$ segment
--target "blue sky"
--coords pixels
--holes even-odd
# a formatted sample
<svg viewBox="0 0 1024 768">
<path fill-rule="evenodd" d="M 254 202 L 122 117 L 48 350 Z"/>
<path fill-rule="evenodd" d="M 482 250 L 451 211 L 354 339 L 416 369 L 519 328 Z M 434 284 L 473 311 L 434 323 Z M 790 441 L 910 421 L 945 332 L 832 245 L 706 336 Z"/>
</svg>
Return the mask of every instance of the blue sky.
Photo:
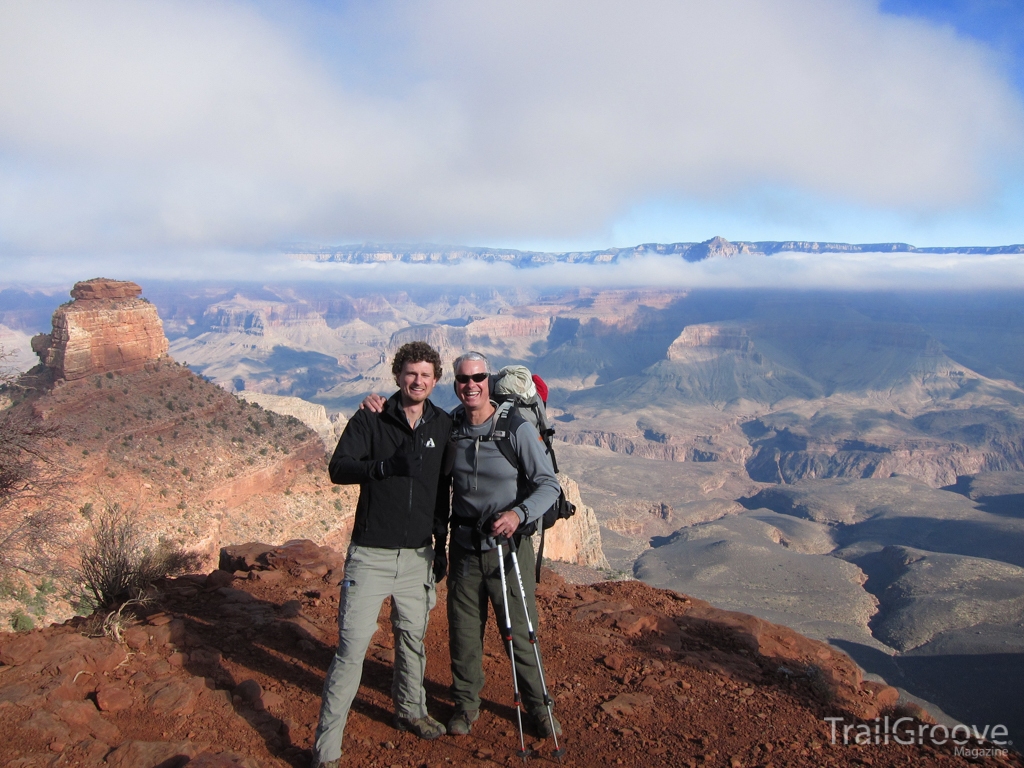
<svg viewBox="0 0 1024 768">
<path fill-rule="evenodd" d="M 1024 6 L 1017 0 L 884 0 L 879 7 L 884 13 L 922 19 L 937 24 L 948 25 L 959 34 L 981 41 L 1001 57 L 1010 76 L 1018 89 L 1024 87 Z"/>
<path fill-rule="evenodd" d="M 165 276 L 253 269 L 289 243 L 432 242 L 561 250 L 677 241 L 794 239 L 951 245 L 1024 243 L 1024 6 L 1017 0 L 838 0 L 582 2 L 529 1 L 498 5 L 458 0 L 409 0 L 403 3 L 168 0 L 24 3 L 0 0 L 0 265 L 9 276 L 99 269 Z"/>
</svg>

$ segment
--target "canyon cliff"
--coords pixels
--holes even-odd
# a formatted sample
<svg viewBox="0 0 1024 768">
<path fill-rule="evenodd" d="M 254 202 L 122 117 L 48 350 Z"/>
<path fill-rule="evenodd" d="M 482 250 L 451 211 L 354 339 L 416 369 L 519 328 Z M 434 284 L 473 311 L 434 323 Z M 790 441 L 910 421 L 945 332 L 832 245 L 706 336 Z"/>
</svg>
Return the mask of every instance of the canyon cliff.
<svg viewBox="0 0 1024 768">
<path fill-rule="evenodd" d="M 550 529 L 545 532 L 544 549 L 544 560 L 561 561 L 596 569 L 609 569 L 609 565 L 602 548 L 600 528 L 593 509 L 585 504 L 581 498 L 578 483 L 562 474 L 559 479 L 567 500 L 576 506 L 576 513 L 573 517 L 559 521 Z M 534 536 L 535 548 L 539 546 L 539 534 Z"/>
</svg>

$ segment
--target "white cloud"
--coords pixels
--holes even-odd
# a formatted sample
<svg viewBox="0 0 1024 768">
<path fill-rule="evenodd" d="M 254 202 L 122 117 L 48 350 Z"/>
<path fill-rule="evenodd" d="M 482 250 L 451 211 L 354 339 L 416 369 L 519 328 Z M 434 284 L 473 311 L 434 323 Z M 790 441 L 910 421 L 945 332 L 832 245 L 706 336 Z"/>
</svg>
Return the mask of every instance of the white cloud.
<svg viewBox="0 0 1024 768">
<path fill-rule="evenodd" d="M 603 0 L 493 4 L 457 0 L 361 5 L 333 16 L 291 14 L 283 5 L 273 21 L 256 6 L 222 2 L 10 2 L 0 2 L 0 246 L 9 253 L 131 251 L 146 260 L 168 247 L 245 248 L 292 240 L 425 240 L 479 243 L 526 239 L 588 237 L 611 228 L 613 219 L 647 200 L 669 197 L 713 204 L 763 184 L 791 188 L 831 201 L 918 214 L 976 205 L 997 190 L 997 172 L 1018 158 L 1024 123 L 1020 101 L 984 48 L 921 22 L 884 16 L 867 0 L 755 0 L 615 2 Z"/>
</svg>

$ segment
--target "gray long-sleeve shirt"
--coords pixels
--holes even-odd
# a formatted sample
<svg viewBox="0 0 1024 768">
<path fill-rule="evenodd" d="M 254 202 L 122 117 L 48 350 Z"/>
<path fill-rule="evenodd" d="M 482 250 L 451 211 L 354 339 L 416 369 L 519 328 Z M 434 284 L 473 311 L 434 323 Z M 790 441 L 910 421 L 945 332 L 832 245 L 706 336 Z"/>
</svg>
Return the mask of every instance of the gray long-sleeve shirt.
<svg viewBox="0 0 1024 768">
<path fill-rule="evenodd" d="M 519 471 L 502 454 L 494 441 L 476 439 L 489 436 L 494 428 L 495 416 L 488 421 L 475 427 L 464 420 L 458 428 L 453 469 L 453 489 L 452 514 L 454 518 L 486 519 L 522 504 L 526 511 L 525 518 L 522 510 L 516 509 L 523 523 L 537 521 L 558 499 L 560 487 L 544 443 L 534 426 L 525 419 L 509 436 L 519 462 Z M 474 526 L 460 525 L 453 519 L 451 538 L 466 549 L 475 549 Z M 497 546 L 493 538 L 481 537 L 480 548 L 486 550 Z"/>
</svg>

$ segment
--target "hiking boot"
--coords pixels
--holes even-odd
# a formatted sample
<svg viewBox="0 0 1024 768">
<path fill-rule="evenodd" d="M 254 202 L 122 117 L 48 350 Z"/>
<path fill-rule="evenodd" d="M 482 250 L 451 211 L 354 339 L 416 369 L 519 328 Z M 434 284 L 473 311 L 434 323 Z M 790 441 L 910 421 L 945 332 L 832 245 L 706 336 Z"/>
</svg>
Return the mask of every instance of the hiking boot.
<svg viewBox="0 0 1024 768">
<path fill-rule="evenodd" d="M 558 720 L 552 713 L 549 720 L 548 712 L 545 710 L 532 715 L 537 733 L 540 738 L 548 738 L 552 736 L 552 722 L 554 725 L 554 733 L 558 736 L 562 736 L 562 728 Z"/>
<path fill-rule="evenodd" d="M 479 710 L 459 710 L 448 723 L 447 732 L 451 735 L 469 735 L 471 731 L 472 725 L 479 717 Z"/>
<path fill-rule="evenodd" d="M 433 740 L 438 738 L 446 733 L 445 726 L 428 715 L 421 718 L 413 719 L 395 716 L 395 726 L 398 730 L 410 732 L 422 739 L 429 740 Z"/>
</svg>

